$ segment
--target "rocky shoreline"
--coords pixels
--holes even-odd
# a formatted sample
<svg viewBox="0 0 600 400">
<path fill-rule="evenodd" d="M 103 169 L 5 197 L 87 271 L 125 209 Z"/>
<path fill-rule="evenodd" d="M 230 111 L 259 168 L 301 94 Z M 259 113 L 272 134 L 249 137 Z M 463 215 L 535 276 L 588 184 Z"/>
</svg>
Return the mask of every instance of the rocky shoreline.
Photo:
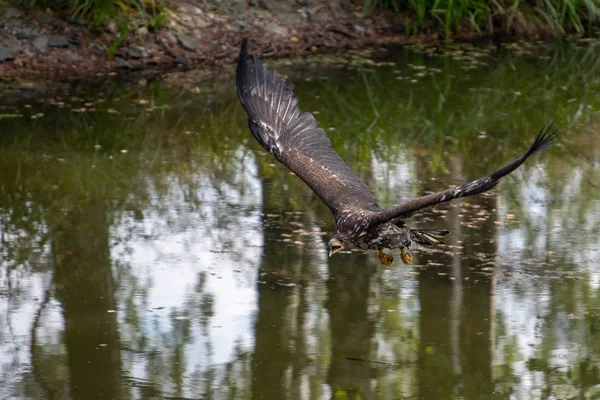
<svg viewBox="0 0 600 400">
<path fill-rule="evenodd" d="M 269 0 L 254 1 L 235 0 L 224 6 L 215 6 L 216 2 L 180 0 L 170 2 L 164 27 L 153 31 L 148 21 L 132 19 L 126 26 L 113 21 L 101 30 L 92 31 L 85 21 L 74 21 L 47 11 L 30 16 L 15 8 L 0 8 L 0 78 L 6 82 L 72 81 L 85 80 L 100 76 L 143 70 L 152 73 L 171 70 L 205 67 L 231 63 L 235 60 L 242 37 L 249 37 L 254 48 L 259 50 L 263 57 L 284 57 L 347 51 L 393 44 L 402 44 L 440 40 L 443 36 L 433 23 L 426 24 L 415 34 L 407 34 L 407 18 L 398 13 L 377 12 L 363 19 L 360 6 L 338 0 L 289 1 Z M 477 33 L 466 30 L 455 34 L 452 38 L 459 39 L 494 35 L 493 20 L 488 30 Z M 512 35 L 525 34 L 536 37 L 543 35 L 544 31 L 519 32 L 519 24 L 514 24 Z"/>
</svg>

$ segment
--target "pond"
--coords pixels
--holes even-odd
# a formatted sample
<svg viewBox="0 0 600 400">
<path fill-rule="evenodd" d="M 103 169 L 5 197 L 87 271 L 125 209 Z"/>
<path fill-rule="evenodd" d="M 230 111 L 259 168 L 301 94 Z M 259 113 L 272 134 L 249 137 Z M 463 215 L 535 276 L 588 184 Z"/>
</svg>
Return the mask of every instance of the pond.
<svg viewBox="0 0 600 400">
<path fill-rule="evenodd" d="M 411 226 L 450 229 L 445 246 L 413 249 L 414 264 L 381 265 L 374 253 L 341 253 L 328 258 L 325 245 L 335 226 L 329 210 L 305 185 L 264 151 L 250 133 L 232 81 L 233 66 L 225 66 L 222 78 L 194 82 L 193 73 L 158 82 L 106 80 L 89 86 L 51 88 L 46 94 L 27 97 L 29 92 L 5 93 L 0 111 L 0 258 L 0 398 L 13 399 L 483 399 L 599 398 L 600 390 L 600 56 L 597 42 L 574 41 L 559 43 L 520 43 L 503 46 L 459 44 L 408 47 L 370 61 L 355 55 L 351 61 L 333 63 L 324 59 L 279 63 L 277 69 L 295 83 L 302 109 L 313 112 L 332 140 L 334 149 L 372 189 L 384 207 L 481 176 L 524 153 L 541 127 L 552 121 L 562 131 L 558 145 L 532 158 L 489 193 L 444 204 L 411 217 Z"/>
</svg>

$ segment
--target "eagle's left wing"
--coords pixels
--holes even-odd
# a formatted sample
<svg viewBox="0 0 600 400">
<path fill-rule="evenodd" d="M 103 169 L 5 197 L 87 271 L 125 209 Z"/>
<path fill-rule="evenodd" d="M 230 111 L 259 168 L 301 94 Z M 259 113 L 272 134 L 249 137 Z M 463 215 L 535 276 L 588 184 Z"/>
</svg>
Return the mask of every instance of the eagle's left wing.
<svg viewBox="0 0 600 400">
<path fill-rule="evenodd" d="M 550 146 L 552 142 L 558 134 L 557 130 L 551 131 L 552 125 L 546 128 L 542 128 L 535 140 L 525 154 L 516 159 L 499 169 L 483 177 L 461 185 L 460 186 L 423 196 L 387 210 L 383 211 L 374 217 L 371 223 L 376 224 L 388 221 L 395 218 L 406 218 L 418 210 L 440 203 L 449 201 L 453 199 L 480 194 L 493 188 L 501 178 L 509 174 L 521 165 L 530 156 Z"/>
<path fill-rule="evenodd" d="M 376 199 L 367 186 L 338 155 L 331 147 L 331 143 L 311 113 L 301 111 L 292 85 L 281 78 L 273 71 L 268 70 L 261 64 L 258 56 L 249 56 L 247 49 L 247 39 L 242 42 L 236 73 L 236 84 L 239 98 L 248 116 L 248 124 L 252 133 L 261 145 L 283 164 L 303 180 L 326 204 L 337 218 L 341 212 L 349 209 L 362 210 L 375 208 Z"/>
</svg>

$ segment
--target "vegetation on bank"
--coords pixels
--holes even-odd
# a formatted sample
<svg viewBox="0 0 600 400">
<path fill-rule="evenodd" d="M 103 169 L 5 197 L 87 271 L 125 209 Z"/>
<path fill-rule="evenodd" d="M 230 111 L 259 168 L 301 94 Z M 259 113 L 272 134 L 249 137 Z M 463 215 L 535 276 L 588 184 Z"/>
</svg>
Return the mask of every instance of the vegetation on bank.
<svg viewBox="0 0 600 400">
<path fill-rule="evenodd" d="M 19 8 L 27 11 L 44 10 L 48 9 L 57 12 L 68 13 L 72 19 L 82 21 L 86 20 L 90 22 L 93 28 L 96 28 L 107 25 L 110 21 L 121 17 L 136 16 L 142 19 L 147 26 L 154 29 L 161 28 L 165 23 L 167 7 L 166 6 L 167 0 L 8 0 L 9 3 Z"/>
<path fill-rule="evenodd" d="M 596 0 L 363 0 L 363 15 L 368 15 L 376 8 L 392 10 L 398 13 L 409 13 L 416 18 L 417 23 L 412 26 L 416 29 L 423 28 L 427 20 L 435 20 L 448 34 L 454 31 L 458 31 L 467 26 L 470 31 L 480 31 L 482 27 L 493 24 L 493 18 L 499 18 L 505 20 L 508 25 L 519 23 L 534 23 L 538 21 L 553 30 L 556 34 L 560 35 L 571 32 L 579 34 L 591 33 L 600 21 L 600 3 Z"/>
<path fill-rule="evenodd" d="M 600 1 L 596 0 L 350 0 L 351 6 L 362 7 L 362 16 L 369 16 L 376 10 L 388 10 L 399 14 L 404 17 L 406 33 L 410 35 L 431 27 L 445 31 L 446 35 L 461 31 L 482 32 L 492 33 L 494 26 L 502 26 L 506 32 L 515 31 L 527 31 L 531 26 L 552 31 L 558 36 L 570 33 L 581 35 L 592 33 L 600 21 Z M 144 20 L 144 24 L 153 30 L 165 26 L 168 0 L 0 0 L 0 4 L 8 3 L 28 11 L 49 9 L 56 12 L 67 13 L 73 20 L 90 22 L 93 28 L 103 27 L 115 18 L 135 16 Z M 262 2 L 256 2 L 258 8 Z M 296 2 L 296 0 L 281 0 L 286 1 Z"/>
</svg>

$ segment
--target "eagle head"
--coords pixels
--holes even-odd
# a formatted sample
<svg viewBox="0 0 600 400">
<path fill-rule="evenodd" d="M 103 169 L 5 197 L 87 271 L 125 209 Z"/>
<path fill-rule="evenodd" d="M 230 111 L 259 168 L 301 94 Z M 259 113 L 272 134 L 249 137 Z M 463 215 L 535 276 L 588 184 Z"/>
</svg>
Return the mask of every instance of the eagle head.
<svg viewBox="0 0 600 400">
<path fill-rule="evenodd" d="M 335 236 L 328 242 L 327 246 L 329 251 L 329 257 L 343 249 L 344 247 L 343 241 L 341 237 Z"/>
</svg>

